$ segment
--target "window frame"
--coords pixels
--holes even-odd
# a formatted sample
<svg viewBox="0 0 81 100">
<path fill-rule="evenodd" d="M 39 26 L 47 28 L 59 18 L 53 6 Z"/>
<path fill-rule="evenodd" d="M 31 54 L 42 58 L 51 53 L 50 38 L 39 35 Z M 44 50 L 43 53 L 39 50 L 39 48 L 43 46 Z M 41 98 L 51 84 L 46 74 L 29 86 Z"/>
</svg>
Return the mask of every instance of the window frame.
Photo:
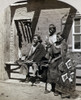
<svg viewBox="0 0 81 100">
<path fill-rule="evenodd" d="M 81 35 L 81 17 L 75 17 L 74 19 L 73 17 L 73 21 L 72 30 L 72 51 L 75 52 L 81 52 L 81 49 L 75 49 L 75 38 L 74 40 L 75 36 L 76 35 L 78 35 L 76 36 Z M 79 33 L 77 32 L 78 33 L 73 32 L 75 31 L 75 19 L 80 19 L 80 32 Z M 77 26 L 79 26 L 78 24 Z"/>
</svg>

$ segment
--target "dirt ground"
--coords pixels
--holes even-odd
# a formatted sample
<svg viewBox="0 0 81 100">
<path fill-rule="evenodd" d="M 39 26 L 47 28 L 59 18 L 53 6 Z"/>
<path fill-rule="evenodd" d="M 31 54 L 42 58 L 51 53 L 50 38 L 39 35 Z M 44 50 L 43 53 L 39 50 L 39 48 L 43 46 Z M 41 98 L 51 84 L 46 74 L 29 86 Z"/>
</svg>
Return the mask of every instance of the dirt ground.
<svg viewBox="0 0 81 100">
<path fill-rule="evenodd" d="M 0 82 L 0 100 L 81 100 L 81 92 L 78 92 L 79 95 L 76 99 L 70 98 L 69 99 L 67 98 L 62 99 L 60 95 L 58 96 L 54 96 L 53 92 L 47 93 L 49 94 L 44 94 L 44 84 L 42 83 L 36 84 L 33 86 L 31 86 L 31 83 L 14 83 Z"/>
</svg>

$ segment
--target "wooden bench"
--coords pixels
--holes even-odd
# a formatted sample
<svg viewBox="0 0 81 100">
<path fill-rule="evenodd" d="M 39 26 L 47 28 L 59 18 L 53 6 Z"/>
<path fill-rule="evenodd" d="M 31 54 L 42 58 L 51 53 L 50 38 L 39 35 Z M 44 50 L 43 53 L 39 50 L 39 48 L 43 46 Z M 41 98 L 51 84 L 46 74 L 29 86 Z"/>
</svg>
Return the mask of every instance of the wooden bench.
<svg viewBox="0 0 81 100">
<path fill-rule="evenodd" d="M 10 75 L 11 71 L 12 73 L 14 69 L 15 70 L 21 67 L 16 63 L 14 62 L 5 62 L 5 66 L 6 64 L 5 68 L 7 72 L 9 78 L 11 78 Z M 11 66 L 18 66 L 16 68 L 12 69 L 11 70 Z"/>
<path fill-rule="evenodd" d="M 21 76 L 22 79 L 23 75 L 22 77 L 21 75 L 18 71 L 17 73 L 17 68 L 18 70 L 21 66 L 18 64 L 14 62 L 5 62 L 6 67 L 5 68 L 7 72 L 9 79 L 13 79 L 12 74 L 13 73 L 17 75 L 20 74 L 19 76 Z M 47 75 L 47 71 L 48 67 L 44 65 L 42 65 L 43 69 L 46 69 L 46 73 Z M 31 77 L 32 75 L 32 71 L 31 73 L 32 70 L 29 71 L 30 75 Z M 14 79 L 18 79 L 18 76 L 15 76 Z M 27 62 L 23 63 L 26 64 L 26 63 Z M 14 69 L 14 67 L 15 67 L 15 68 Z M 40 70 L 41 70 L 41 69 L 40 68 Z M 20 79 L 21 78 L 19 78 L 19 79 Z"/>
</svg>

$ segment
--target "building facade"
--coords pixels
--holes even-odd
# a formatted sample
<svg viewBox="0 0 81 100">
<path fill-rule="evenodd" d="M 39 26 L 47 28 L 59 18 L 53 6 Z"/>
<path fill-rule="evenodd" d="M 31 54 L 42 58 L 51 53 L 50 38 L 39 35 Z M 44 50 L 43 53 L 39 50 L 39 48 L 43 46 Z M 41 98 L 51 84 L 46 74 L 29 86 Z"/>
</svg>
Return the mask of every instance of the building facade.
<svg viewBox="0 0 81 100">
<path fill-rule="evenodd" d="M 2 23 L 4 24 L 0 28 L 3 29 L 1 33 L 4 38 L 0 37 L 1 38 L 0 40 L 3 44 L 1 48 L 4 48 L 0 50 L 2 55 L 2 52 L 4 56 L 1 56 L 1 67 L 0 71 L 2 72 L 0 76 L 1 76 L 1 79 L 8 79 L 7 74 L 4 67 L 5 67 L 5 62 L 15 61 L 19 59 L 22 56 L 26 55 L 28 52 L 29 51 L 33 35 L 36 34 L 40 34 L 43 40 L 45 40 L 45 39 L 48 34 L 49 30 L 48 31 L 49 25 L 50 24 L 54 24 L 56 27 L 56 33 L 61 32 L 66 40 L 68 44 L 68 52 L 72 59 L 74 59 L 77 64 L 80 64 L 81 62 L 81 35 L 81 18 L 79 13 L 77 13 L 76 9 L 69 5 L 62 2 L 60 2 L 56 0 L 28 0 L 28 2 L 17 2 L 11 5 L 4 10 L 6 11 L 2 14 L 3 16 Z"/>
</svg>

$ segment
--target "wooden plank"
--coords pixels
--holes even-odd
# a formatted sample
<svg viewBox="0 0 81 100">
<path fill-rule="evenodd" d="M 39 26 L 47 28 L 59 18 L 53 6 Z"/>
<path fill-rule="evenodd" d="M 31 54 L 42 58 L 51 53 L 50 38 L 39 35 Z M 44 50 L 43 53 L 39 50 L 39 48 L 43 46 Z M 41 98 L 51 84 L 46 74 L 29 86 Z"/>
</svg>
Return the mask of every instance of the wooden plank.
<svg viewBox="0 0 81 100">
<path fill-rule="evenodd" d="M 16 73 L 11 73 L 10 76 L 10 78 L 17 79 L 25 79 L 26 77 L 27 76 L 22 74 Z"/>
<path fill-rule="evenodd" d="M 9 62 L 5 62 L 5 64 L 14 64 L 16 63 L 11 61 Z"/>
</svg>

